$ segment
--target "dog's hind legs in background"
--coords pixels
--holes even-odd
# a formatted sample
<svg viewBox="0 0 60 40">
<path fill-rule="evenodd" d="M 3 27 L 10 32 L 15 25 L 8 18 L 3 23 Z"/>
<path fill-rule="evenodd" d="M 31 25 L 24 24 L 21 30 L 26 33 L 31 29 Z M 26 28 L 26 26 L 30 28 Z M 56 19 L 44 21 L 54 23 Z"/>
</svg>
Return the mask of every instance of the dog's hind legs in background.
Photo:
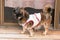
<svg viewBox="0 0 60 40">
<path fill-rule="evenodd" d="M 52 7 L 51 4 L 47 3 L 49 4 L 45 4 L 43 10 L 43 11 L 46 17 L 46 19 L 43 25 L 44 25 L 45 31 L 44 30 L 43 34 L 46 35 L 51 24 L 52 16 L 51 15 L 52 9 L 51 11 Z"/>
</svg>

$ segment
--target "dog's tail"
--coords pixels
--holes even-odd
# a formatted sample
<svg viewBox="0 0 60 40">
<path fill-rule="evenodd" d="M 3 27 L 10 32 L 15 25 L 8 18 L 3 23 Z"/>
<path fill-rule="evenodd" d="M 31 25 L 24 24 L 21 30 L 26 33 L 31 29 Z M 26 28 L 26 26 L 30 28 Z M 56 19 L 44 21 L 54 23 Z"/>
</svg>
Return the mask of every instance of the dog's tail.
<svg viewBox="0 0 60 40">
<path fill-rule="evenodd" d="M 53 9 L 51 4 L 47 3 L 49 4 L 45 4 L 43 7 L 43 12 L 45 12 L 52 13 L 52 9 Z"/>
</svg>

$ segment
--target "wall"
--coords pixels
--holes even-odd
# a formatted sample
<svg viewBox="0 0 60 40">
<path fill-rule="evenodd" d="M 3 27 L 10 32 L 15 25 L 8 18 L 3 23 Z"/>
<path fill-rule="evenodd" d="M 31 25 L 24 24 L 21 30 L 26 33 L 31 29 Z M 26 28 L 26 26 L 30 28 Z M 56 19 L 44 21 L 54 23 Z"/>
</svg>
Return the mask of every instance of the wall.
<svg viewBox="0 0 60 40">
<path fill-rule="evenodd" d="M 12 7 L 33 7 L 38 9 L 42 9 L 44 4 L 50 3 L 53 7 L 54 9 L 54 0 L 17 0 L 19 1 L 15 0 L 5 0 L 5 6 Z"/>
</svg>

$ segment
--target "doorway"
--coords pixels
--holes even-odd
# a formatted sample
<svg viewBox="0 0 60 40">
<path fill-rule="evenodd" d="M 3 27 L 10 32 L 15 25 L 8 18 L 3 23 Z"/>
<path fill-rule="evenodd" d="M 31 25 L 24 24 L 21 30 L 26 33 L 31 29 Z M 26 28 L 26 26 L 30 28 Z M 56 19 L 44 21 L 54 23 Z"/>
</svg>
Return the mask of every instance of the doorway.
<svg viewBox="0 0 60 40">
<path fill-rule="evenodd" d="M 15 0 L 1 0 L 1 4 L 0 5 L 2 6 L 1 9 L 1 19 L 0 17 L 1 21 L 1 24 L 4 25 L 17 25 L 17 21 L 14 19 L 13 14 L 13 8 L 15 7 L 19 7 L 17 6 L 22 7 L 30 7 L 38 9 L 42 9 L 44 4 L 48 3 L 52 3 L 51 4 L 53 7 L 53 11 L 51 15 L 52 15 L 52 27 L 56 26 L 53 24 L 55 24 L 55 20 L 54 22 L 55 18 L 53 18 L 57 15 L 53 15 L 56 13 L 54 13 L 55 7 L 54 8 L 55 0 L 51 1 L 53 0 L 46 0 L 48 1 L 44 0 L 17 0 L 19 1 Z M 38 5 L 39 5 L 39 6 L 38 7 Z"/>
</svg>

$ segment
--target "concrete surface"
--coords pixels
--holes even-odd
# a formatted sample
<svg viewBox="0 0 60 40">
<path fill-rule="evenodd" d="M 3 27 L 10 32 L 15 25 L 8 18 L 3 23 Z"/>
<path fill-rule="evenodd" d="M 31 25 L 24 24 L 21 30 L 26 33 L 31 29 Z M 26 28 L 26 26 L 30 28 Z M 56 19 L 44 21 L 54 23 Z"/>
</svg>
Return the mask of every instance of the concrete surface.
<svg viewBox="0 0 60 40">
<path fill-rule="evenodd" d="M 19 33 L 22 31 L 20 27 L 10 26 L 0 26 L 0 40 L 60 40 L 60 31 L 54 30 L 49 30 L 48 34 L 46 36 L 42 34 L 42 30 L 37 31 L 37 33 L 35 30 L 35 35 L 33 37 L 29 37 L 29 34 L 28 33 L 24 34 Z"/>
</svg>

